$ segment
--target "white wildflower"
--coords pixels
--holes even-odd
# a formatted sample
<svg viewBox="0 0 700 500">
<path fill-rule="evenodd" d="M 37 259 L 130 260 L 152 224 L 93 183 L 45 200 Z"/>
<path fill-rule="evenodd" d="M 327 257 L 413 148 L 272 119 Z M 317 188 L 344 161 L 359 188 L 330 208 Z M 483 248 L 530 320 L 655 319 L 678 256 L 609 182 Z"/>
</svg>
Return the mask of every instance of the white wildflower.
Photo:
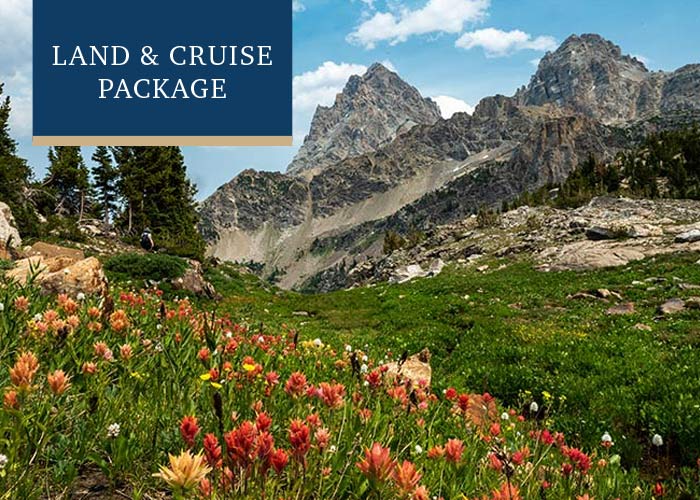
<svg viewBox="0 0 700 500">
<path fill-rule="evenodd" d="M 107 431 L 107 436 L 110 438 L 115 438 L 119 436 L 120 432 L 121 429 L 119 424 L 117 423 L 113 423 L 108 426 Z"/>
<path fill-rule="evenodd" d="M 507 412 L 503 412 L 501 416 L 501 419 L 505 421 L 509 420 L 510 418 L 509 414 Z"/>
<path fill-rule="evenodd" d="M 362 362 L 366 362 L 368 361 L 368 357 L 367 355 L 363 355 L 361 358 Z"/>
<path fill-rule="evenodd" d="M 345 351 L 350 353 L 351 351 L 352 353 L 352 346 L 348 344 L 346 344 L 345 347 Z"/>
<path fill-rule="evenodd" d="M 417 444 L 416 446 L 415 444 L 415 449 L 414 449 L 416 454 L 422 454 L 423 450 L 421 446 Z"/>
<path fill-rule="evenodd" d="M 38 313 L 34 315 L 33 320 L 36 322 L 41 321 L 43 318 L 44 317 L 40 314 Z"/>
<path fill-rule="evenodd" d="M 83 292 L 79 292 L 76 296 L 76 297 L 78 301 L 82 301 L 85 300 L 86 297 L 84 293 Z"/>
<path fill-rule="evenodd" d="M 654 446 L 659 447 L 663 446 L 663 440 L 662 436 L 658 434 L 654 434 L 654 435 L 652 438 L 652 443 Z"/>
<path fill-rule="evenodd" d="M 604 443 L 612 443 L 612 439 L 611 435 L 607 432 L 606 432 L 602 435 L 601 440 L 601 442 Z"/>
<path fill-rule="evenodd" d="M 0 470 L 3 470 L 6 466 L 8 462 L 8 458 L 6 455 L 2 454 L 0 454 Z"/>
<path fill-rule="evenodd" d="M 537 402 L 533 401 L 530 406 L 530 412 L 533 413 L 537 413 L 539 410 L 539 406 Z"/>
<path fill-rule="evenodd" d="M 321 339 L 319 338 L 315 338 L 313 342 L 316 347 L 322 347 L 323 345 L 323 343 Z"/>
<path fill-rule="evenodd" d="M 331 453 L 335 453 L 337 451 L 337 447 L 335 445 L 331 445 L 328 450 Z"/>
<path fill-rule="evenodd" d="M 368 369 L 368 365 L 363 363 L 360 368 L 360 372 L 363 373 L 367 373 Z"/>
<path fill-rule="evenodd" d="M 369 387 L 369 383 L 366 379 L 363 383 L 363 386 L 367 387 L 368 385 Z"/>
<path fill-rule="evenodd" d="M 160 353 L 161 352 L 163 351 L 163 346 L 159 341 L 154 347 L 155 351 Z"/>
<path fill-rule="evenodd" d="M 0 303 L 0 312 L 3 312 L 4 310 L 4 305 L 1 301 Z"/>
</svg>

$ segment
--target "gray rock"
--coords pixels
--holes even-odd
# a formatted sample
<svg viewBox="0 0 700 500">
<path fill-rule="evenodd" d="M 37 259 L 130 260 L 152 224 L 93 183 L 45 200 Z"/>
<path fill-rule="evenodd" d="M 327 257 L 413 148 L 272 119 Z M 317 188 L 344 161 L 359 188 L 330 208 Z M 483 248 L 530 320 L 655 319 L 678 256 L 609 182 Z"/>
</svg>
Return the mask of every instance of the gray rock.
<svg viewBox="0 0 700 500">
<path fill-rule="evenodd" d="M 678 243 L 690 243 L 700 241 L 700 229 L 695 229 L 682 233 L 676 236 L 675 241 Z"/>
<path fill-rule="evenodd" d="M 17 228 L 16 223 L 10 208 L 7 204 L 0 202 L 0 249 L 4 249 L 7 243 L 9 242 L 9 246 L 13 248 L 17 248 L 21 247 L 22 242 Z"/>
<path fill-rule="evenodd" d="M 606 314 L 611 315 L 629 315 L 635 313 L 635 308 L 633 303 L 629 302 L 629 303 L 618 304 L 607 309 Z"/>
</svg>

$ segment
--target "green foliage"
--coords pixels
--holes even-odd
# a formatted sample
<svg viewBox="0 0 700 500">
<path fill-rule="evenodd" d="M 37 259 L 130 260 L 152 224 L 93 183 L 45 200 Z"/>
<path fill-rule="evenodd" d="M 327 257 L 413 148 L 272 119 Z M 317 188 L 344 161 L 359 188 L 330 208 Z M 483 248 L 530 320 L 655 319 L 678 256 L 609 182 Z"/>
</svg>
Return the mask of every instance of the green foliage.
<svg viewBox="0 0 700 500">
<path fill-rule="evenodd" d="M 162 254 L 143 254 L 129 253 L 127 254 L 122 254 L 109 258 L 104 264 L 104 268 L 109 278 L 119 281 L 136 280 L 145 280 L 158 281 L 169 280 L 180 277 L 183 275 L 187 267 L 186 261 L 180 258 L 174 256 Z"/>
<path fill-rule="evenodd" d="M 31 179 L 31 170 L 25 160 L 17 156 L 17 143 L 9 136 L 9 119 L 11 111 L 11 105 L 9 96 L 2 99 L 3 84 L 0 84 L 0 200 L 8 204 L 12 211 L 22 236 L 33 236 L 39 232 L 39 222 L 32 205 L 28 198 L 27 193 Z"/>
<path fill-rule="evenodd" d="M 92 169 L 92 173 L 94 180 L 94 185 L 96 204 L 96 215 L 108 224 L 117 208 L 118 195 L 116 190 L 119 173 L 113 163 L 112 157 L 108 148 L 103 146 L 98 146 L 93 154 L 92 159 L 96 164 Z"/>
<path fill-rule="evenodd" d="M 187 178 L 183 155 L 178 147 L 119 147 L 112 150 L 120 175 L 117 185 L 125 205 L 123 213 L 117 219 L 117 225 L 135 240 L 144 228 L 148 227 L 152 230 L 155 243 L 158 248 L 165 248 L 170 254 L 202 259 L 205 245 L 201 235 L 196 231 L 197 215 L 195 209 L 195 199 L 196 189 Z"/>
<path fill-rule="evenodd" d="M 402 236 L 398 233 L 392 230 L 386 232 L 384 239 L 383 248 L 384 254 L 389 254 L 404 247 L 406 242 Z"/>
<path fill-rule="evenodd" d="M 90 192 L 91 188 L 88 171 L 81 154 L 80 147 L 66 146 L 49 148 L 49 167 L 44 184 L 50 192 L 54 199 L 50 212 L 44 215 L 56 214 L 61 215 L 83 217 L 90 204 Z"/>
</svg>

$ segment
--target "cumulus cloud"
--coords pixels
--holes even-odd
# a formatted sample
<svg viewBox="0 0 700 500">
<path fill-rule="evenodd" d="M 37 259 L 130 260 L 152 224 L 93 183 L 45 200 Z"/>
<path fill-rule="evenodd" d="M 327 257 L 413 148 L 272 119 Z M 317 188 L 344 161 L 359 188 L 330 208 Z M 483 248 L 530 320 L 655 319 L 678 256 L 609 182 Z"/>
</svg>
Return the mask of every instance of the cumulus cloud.
<svg viewBox="0 0 700 500">
<path fill-rule="evenodd" d="M 450 118 L 454 113 L 461 112 L 465 112 L 469 114 L 472 114 L 474 110 L 473 106 L 460 99 L 448 96 L 441 95 L 439 96 L 432 97 L 432 100 L 436 102 L 441 112 L 442 117 L 446 119 Z"/>
<path fill-rule="evenodd" d="M 465 33 L 456 41 L 455 46 L 468 50 L 473 48 L 482 47 L 488 57 L 499 57 L 509 55 L 518 51 L 525 50 L 546 51 L 556 49 L 557 45 L 556 40 L 550 36 L 542 36 L 534 37 L 520 30 L 504 31 L 492 27 Z"/>
<path fill-rule="evenodd" d="M 12 113 L 10 119 L 10 125 L 13 135 L 26 136 L 31 135 L 31 100 L 32 96 L 31 77 L 31 40 L 32 18 L 31 7 L 32 3 L 25 0 L 0 0 L 0 83 L 4 83 L 3 94 L 11 97 L 12 105 Z"/>
<path fill-rule="evenodd" d="M 319 104 L 328 106 L 334 102 L 336 94 L 340 92 L 351 75 L 362 75 L 368 67 L 359 64 L 339 63 L 327 61 L 314 70 L 306 72 L 293 78 L 293 106 L 296 111 L 313 110 Z"/>
<path fill-rule="evenodd" d="M 304 4 L 299 0 L 293 0 L 292 5 L 293 12 L 298 13 L 298 12 L 302 12 L 307 9 L 306 8 Z"/>
<path fill-rule="evenodd" d="M 354 31 L 347 36 L 348 42 L 370 49 L 374 48 L 378 42 L 387 41 L 393 45 L 404 42 L 413 35 L 423 35 L 433 33 L 458 33 L 462 31 L 465 24 L 480 21 L 485 18 L 490 4 L 490 0 L 428 0 L 423 7 L 413 10 L 406 8 L 399 8 L 390 12 L 377 12 L 373 15 L 359 24 Z"/>
</svg>

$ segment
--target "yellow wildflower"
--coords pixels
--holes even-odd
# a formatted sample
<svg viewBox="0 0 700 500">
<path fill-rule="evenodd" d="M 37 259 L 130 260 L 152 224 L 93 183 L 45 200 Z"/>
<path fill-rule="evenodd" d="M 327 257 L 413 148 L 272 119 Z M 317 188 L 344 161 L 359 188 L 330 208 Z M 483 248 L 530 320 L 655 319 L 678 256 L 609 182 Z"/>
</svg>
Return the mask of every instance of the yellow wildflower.
<svg viewBox="0 0 700 500">
<path fill-rule="evenodd" d="M 160 466 L 158 473 L 153 474 L 154 477 L 158 477 L 162 479 L 172 488 L 177 488 L 185 490 L 190 490 L 198 485 L 212 469 L 206 464 L 202 454 L 192 455 L 189 450 L 184 450 L 179 456 L 169 455 L 170 467 Z"/>
</svg>

